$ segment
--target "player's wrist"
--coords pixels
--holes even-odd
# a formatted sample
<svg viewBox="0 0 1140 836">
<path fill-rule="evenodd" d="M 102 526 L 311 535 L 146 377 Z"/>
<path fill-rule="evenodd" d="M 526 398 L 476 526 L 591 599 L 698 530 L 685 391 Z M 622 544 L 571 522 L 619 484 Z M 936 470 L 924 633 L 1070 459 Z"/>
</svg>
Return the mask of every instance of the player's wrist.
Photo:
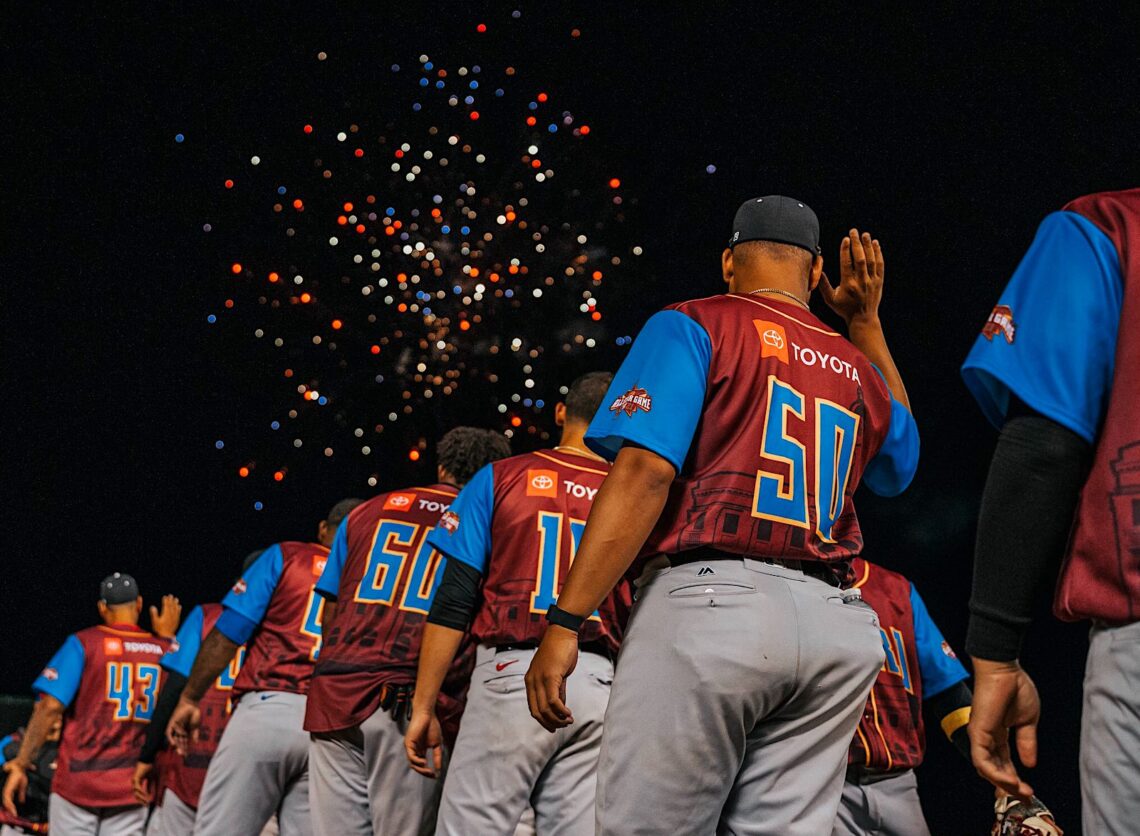
<svg viewBox="0 0 1140 836">
<path fill-rule="evenodd" d="M 184 689 L 180 695 L 179 702 L 197 708 L 201 700 L 202 696 L 200 695 L 196 695 L 188 689 Z"/>
<path fill-rule="evenodd" d="M 847 321 L 848 328 L 850 332 L 867 331 L 881 331 L 882 327 L 877 309 L 872 311 L 859 311 L 853 314 Z"/>
</svg>

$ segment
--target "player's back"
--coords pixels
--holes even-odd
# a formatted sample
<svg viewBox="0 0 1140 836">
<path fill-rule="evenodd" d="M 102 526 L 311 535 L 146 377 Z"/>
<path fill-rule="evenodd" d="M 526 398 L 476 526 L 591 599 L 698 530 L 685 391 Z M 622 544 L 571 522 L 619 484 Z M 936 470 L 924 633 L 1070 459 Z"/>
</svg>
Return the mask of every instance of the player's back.
<svg viewBox="0 0 1140 836">
<path fill-rule="evenodd" d="M 700 423 L 666 506 L 642 553 L 648 555 L 708 547 L 733 553 L 789 559 L 843 560 L 861 551 L 862 538 L 852 496 L 870 462 L 879 451 L 892 419 L 892 400 L 882 377 L 860 351 L 804 308 L 770 295 L 727 294 L 681 303 L 671 309 L 693 320 L 708 337 L 708 372 Z M 652 409 L 652 391 L 640 405 L 634 392 L 610 404 L 610 411 L 631 415 L 639 409 Z"/>
<path fill-rule="evenodd" d="M 470 632 L 478 642 L 488 645 L 521 644 L 540 641 L 545 628 L 545 613 L 557 598 L 560 586 L 567 576 L 594 499 L 610 469 L 607 462 L 557 450 L 532 452 L 491 463 L 493 479 L 493 514 L 491 518 L 491 549 L 482 587 L 483 601 L 476 613 Z M 623 581 L 605 598 L 598 612 L 581 628 L 581 642 L 603 641 L 616 653 L 630 604 L 630 590 Z M 463 522 L 444 518 L 440 527 Z"/>
<path fill-rule="evenodd" d="M 320 647 L 323 600 L 314 591 L 314 586 L 324 568 L 329 551 L 324 545 L 287 540 L 267 548 L 228 593 L 222 604 L 259 624 L 247 642 L 244 663 L 234 685 L 235 697 L 250 691 L 277 691 L 306 694 Z"/>
<path fill-rule="evenodd" d="M 84 662 L 79 686 L 65 716 L 53 791 L 74 804 L 93 807 L 105 807 L 136 804 L 129 787 L 134 766 L 159 694 L 163 671 L 158 663 L 170 644 L 168 639 L 157 637 L 143 629 L 126 625 L 101 626 L 80 630 L 73 637 L 81 644 Z M 49 667 L 41 676 L 50 680 L 53 672 Z"/>
<path fill-rule="evenodd" d="M 362 503 L 349 514 L 338 533 L 332 557 L 334 564 L 343 559 L 336 588 L 336 615 L 326 627 L 320 656 L 315 669 L 306 715 L 306 730 L 318 732 L 334 731 L 359 724 L 377 710 L 383 683 L 405 684 L 414 682 L 423 626 L 442 575 L 443 557 L 425 541 L 456 495 L 458 489 L 446 484 L 405 488 L 380 495 Z M 455 698 L 463 690 L 449 685 L 444 690 Z M 321 588 L 325 590 L 328 579 L 322 577 Z"/>
</svg>

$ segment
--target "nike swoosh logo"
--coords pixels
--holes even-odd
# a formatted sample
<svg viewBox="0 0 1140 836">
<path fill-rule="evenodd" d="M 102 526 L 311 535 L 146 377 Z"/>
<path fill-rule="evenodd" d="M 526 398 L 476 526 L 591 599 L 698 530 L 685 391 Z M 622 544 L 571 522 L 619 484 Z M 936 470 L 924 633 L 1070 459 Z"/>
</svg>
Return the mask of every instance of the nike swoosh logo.
<svg viewBox="0 0 1140 836">
<path fill-rule="evenodd" d="M 500 663 L 496 663 L 495 667 L 497 672 L 501 672 L 503 670 L 507 667 L 519 661 L 518 659 L 513 659 L 508 661 Z"/>
</svg>

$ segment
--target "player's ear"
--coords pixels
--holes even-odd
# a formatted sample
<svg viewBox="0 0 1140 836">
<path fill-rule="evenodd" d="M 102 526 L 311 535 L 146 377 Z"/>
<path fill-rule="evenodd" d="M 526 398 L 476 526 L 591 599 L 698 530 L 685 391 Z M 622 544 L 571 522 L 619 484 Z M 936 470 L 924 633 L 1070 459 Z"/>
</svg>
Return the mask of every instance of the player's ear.
<svg viewBox="0 0 1140 836">
<path fill-rule="evenodd" d="M 141 595 L 137 597 L 135 602 L 136 608 L 136 613 L 141 615 L 143 611 L 144 603 Z"/>
<path fill-rule="evenodd" d="M 733 252 L 731 248 L 725 248 L 722 254 L 722 274 L 724 282 L 729 286 L 730 290 L 733 284 L 734 275 Z"/>
<path fill-rule="evenodd" d="M 318 542 L 323 542 L 327 536 L 328 530 L 328 524 L 326 520 L 321 520 L 318 526 Z"/>
<path fill-rule="evenodd" d="M 97 609 L 101 618 L 105 623 L 108 619 L 108 605 L 102 600 L 97 601 Z"/>
<path fill-rule="evenodd" d="M 555 424 L 560 427 L 564 426 L 566 419 L 566 406 L 564 402 L 559 402 L 555 407 L 554 414 Z"/>
<path fill-rule="evenodd" d="M 823 269 L 823 259 L 822 255 L 816 255 L 813 259 L 809 279 L 809 294 L 815 290 L 821 278 Z"/>
</svg>

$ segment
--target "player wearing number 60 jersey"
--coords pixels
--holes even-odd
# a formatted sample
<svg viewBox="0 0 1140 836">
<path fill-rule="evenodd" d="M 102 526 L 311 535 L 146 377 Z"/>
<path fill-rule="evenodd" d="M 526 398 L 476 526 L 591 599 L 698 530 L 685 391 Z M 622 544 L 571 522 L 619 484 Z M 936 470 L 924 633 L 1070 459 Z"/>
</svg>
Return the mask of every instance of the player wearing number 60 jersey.
<svg viewBox="0 0 1140 836">
<path fill-rule="evenodd" d="M 324 567 L 336 527 L 360 500 L 344 500 L 333 507 L 317 531 L 321 543 L 283 542 L 269 547 L 250 566 L 222 601 L 223 611 L 199 650 L 185 687 L 168 726 L 168 738 L 184 757 L 202 721 L 200 702 L 243 644 L 247 646 L 244 662 L 233 688 L 236 706 L 209 766 L 201 792 L 195 826 L 195 836 L 225 836 L 229 834 L 257 834 L 276 810 L 282 833 L 304 835 L 312 832 L 308 794 L 308 739 L 302 729 L 306 696 L 320 642 L 321 599 L 313 588 Z"/>
<path fill-rule="evenodd" d="M 339 527 L 328 561 L 315 590 L 326 598 L 322 651 L 313 676 L 305 718 L 305 729 L 311 733 L 310 762 L 312 815 L 316 836 L 369 836 L 373 833 L 416 834 L 434 829 L 439 785 L 408 770 L 403 755 L 403 741 L 424 621 L 442 576 L 443 558 L 425 540 L 459 490 L 483 465 L 511 454 L 508 441 L 501 433 L 461 426 L 446 433 L 437 445 L 437 484 L 400 489 L 376 496 L 356 508 Z M 454 736 L 470 671 L 469 654 L 453 666 L 440 708 L 442 720 Z"/>
<path fill-rule="evenodd" d="M 908 485 L 917 464 L 917 431 L 878 320 L 884 265 L 878 242 L 852 229 L 840 247 L 841 285 L 823 280 L 816 216 L 804 203 L 773 195 L 748 201 L 738 211 L 721 266 L 730 293 L 674 305 L 646 323 L 584 439 L 592 449 L 617 460 L 593 507 L 574 563 L 526 679 L 532 713 L 548 730 L 560 730 L 580 718 L 564 682 L 578 660 L 578 630 L 641 551 L 646 562 L 607 713 L 598 780 L 598 834 L 817 834 L 829 831 L 839 803 L 847 748 L 883 656 L 876 616 L 855 591 L 839 588 L 863 542 L 851 497 L 861 481 L 883 495 L 898 493 Z M 807 300 L 817 285 L 829 305 L 847 320 L 850 342 L 810 313 Z"/>
<path fill-rule="evenodd" d="M 438 776 L 439 727 L 435 715 L 436 696 L 468 626 L 478 646 L 468 702 L 443 789 L 437 834 L 511 834 L 527 807 L 533 807 L 538 834 L 592 834 L 595 769 L 613 666 L 630 600 L 628 588 L 621 585 L 598 606 L 583 631 L 583 661 L 568 687 L 584 707 L 580 724 L 554 737 L 544 734 L 525 717 L 522 675 L 543 631 L 543 618 L 570 566 L 593 499 L 606 476 L 609 466 L 582 446 L 582 435 L 612 375 L 594 372 L 576 380 L 556 410 L 556 420 L 564 426 L 560 445 L 549 451 L 539 451 L 496 462 L 475 474 L 427 540 L 448 557 L 443 583 L 428 617 L 418 671 L 413 715 L 406 737 L 409 759 L 418 773 Z"/>
</svg>

